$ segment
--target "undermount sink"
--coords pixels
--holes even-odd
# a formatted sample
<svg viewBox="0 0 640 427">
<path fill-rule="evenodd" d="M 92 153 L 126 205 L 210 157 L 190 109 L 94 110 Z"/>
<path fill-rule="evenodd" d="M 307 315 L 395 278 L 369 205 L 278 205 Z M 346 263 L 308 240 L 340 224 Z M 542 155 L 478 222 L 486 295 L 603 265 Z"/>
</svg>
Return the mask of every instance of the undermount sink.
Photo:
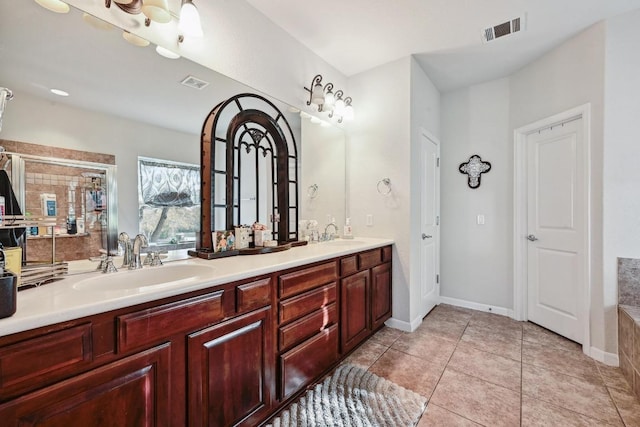
<svg viewBox="0 0 640 427">
<path fill-rule="evenodd" d="M 191 263 L 168 263 L 162 266 L 154 267 L 146 267 L 136 270 L 127 270 L 123 269 L 116 273 L 95 275 L 81 280 L 72 286 L 74 290 L 81 291 L 129 291 L 142 292 L 162 288 L 193 283 L 212 278 L 215 271 L 215 267 Z"/>
</svg>

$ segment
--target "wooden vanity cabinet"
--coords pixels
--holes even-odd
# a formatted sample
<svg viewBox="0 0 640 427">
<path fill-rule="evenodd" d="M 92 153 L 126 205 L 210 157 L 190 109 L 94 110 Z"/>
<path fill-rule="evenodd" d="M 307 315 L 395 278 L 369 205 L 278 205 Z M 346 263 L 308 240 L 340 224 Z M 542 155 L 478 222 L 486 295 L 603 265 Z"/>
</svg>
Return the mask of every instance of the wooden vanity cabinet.
<svg viewBox="0 0 640 427">
<path fill-rule="evenodd" d="M 340 320 L 341 332 L 341 355 L 349 352 L 383 325 L 385 321 L 391 317 L 392 300 L 391 275 L 391 247 L 384 247 L 345 257 L 340 260 L 341 270 L 341 316 Z"/>
<path fill-rule="evenodd" d="M 278 398 L 282 402 L 305 387 L 333 365 L 338 360 L 339 329 L 337 325 L 338 283 L 338 266 L 336 260 L 288 271 L 278 277 L 278 293 L 279 297 L 278 314 L 278 361 L 279 378 L 278 385 Z"/>
<path fill-rule="evenodd" d="M 132 427 L 145 426 L 168 426 L 170 421 L 171 402 L 170 357 L 170 344 L 167 343 L 125 358 L 25 395 L 0 406 L 0 417 L 3 426 L 25 427 L 30 426 L 92 426 L 96 425 Z"/>
<path fill-rule="evenodd" d="M 253 426 L 261 423 L 337 364 L 342 357 L 369 336 L 391 316 L 391 247 L 385 247 L 150 302 L 6 336 L 0 336 L 0 418 L 2 426 L 68 426 L 72 425 L 137 426 Z"/>
</svg>

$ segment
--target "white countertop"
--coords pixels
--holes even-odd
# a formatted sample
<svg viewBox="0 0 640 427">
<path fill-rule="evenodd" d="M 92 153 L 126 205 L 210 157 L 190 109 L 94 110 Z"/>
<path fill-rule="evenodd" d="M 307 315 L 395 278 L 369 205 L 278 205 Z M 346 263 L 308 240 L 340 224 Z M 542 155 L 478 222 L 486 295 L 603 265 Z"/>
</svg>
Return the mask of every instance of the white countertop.
<svg viewBox="0 0 640 427">
<path fill-rule="evenodd" d="M 291 248 L 285 251 L 258 255 L 244 255 L 208 260 L 193 258 L 186 260 L 166 262 L 164 266 L 148 267 L 140 270 L 103 274 L 99 272 L 71 275 L 62 280 L 18 292 L 17 311 L 12 317 L 0 319 L 0 336 L 6 335 L 160 299 L 256 276 L 392 244 L 394 240 L 371 238 L 356 238 L 352 240 L 339 240 Z M 162 281 L 138 286 L 137 279 L 141 277 L 141 271 L 143 275 L 164 276 L 171 282 Z M 186 278 L 175 278 L 189 269 L 199 272 L 195 276 Z M 109 282 L 108 286 L 103 285 L 105 281 Z"/>
</svg>

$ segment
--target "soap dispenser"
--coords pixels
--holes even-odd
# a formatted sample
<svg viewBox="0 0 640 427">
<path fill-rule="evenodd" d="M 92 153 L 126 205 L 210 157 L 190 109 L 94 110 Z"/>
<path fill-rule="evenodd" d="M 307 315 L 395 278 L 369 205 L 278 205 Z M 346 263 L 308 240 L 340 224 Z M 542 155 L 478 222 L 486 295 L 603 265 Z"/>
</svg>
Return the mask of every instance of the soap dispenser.
<svg viewBox="0 0 640 427">
<path fill-rule="evenodd" d="M 350 222 L 350 218 L 346 218 L 346 220 L 343 231 L 343 238 L 346 239 L 353 239 L 352 226 L 351 228 Z"/>
</svg>

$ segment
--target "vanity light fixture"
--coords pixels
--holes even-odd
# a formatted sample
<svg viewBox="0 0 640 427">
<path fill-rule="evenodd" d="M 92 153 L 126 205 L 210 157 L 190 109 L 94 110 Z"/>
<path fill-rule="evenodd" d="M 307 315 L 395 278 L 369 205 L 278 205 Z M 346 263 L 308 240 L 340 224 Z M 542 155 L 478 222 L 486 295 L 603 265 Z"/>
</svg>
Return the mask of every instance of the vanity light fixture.
<svg viewBox="0 0 640 427">
<path fill-rule="evenodd" d="M 311 89 L 303 87 L 309 94 L 309 99 L 305 104 L 309 106 L 317 104 L 318 112 L 329 112 L 328 118 L 338 117 L 338 123 L 342 123 L 343 119 L 348 121 L 353 119 L 354 113 L 351 97 L 344 97 L 344 92 L 340 90 L 333 92 L 334 87 L 333 83 L 328 83 L 323 86 L 322 83 L 323 77 L 319 73 L 313 79 L 310 85 Z"/>
<path fill-rule="evenodd" d="M 45 8 L 51 11 L 58 13 L 68 13 L 70 9 L 69 5 L 60 0 L 35 0 L 36 3 Z"/>
<path fill-rule="evenodd" d="M 203 37 L 203 32 L 199 13 L 192 0 L 182 0 L 182 2 L 179 19 L 179 23 L 178 27 L 180 32 L 179 41 L 180 42 L 184 41 L 184 36 L 200 38 Z"/>
<path fill-rule="evenodd" d="M 125 30 L 122 35 L 125 40 L 131 44 L 135 46 L 141 47 L 145 47 L 149 45 L 150 43 L 149 41 Z"/>
<path fill-rule="evenodd" d="M 156 45 L 156 52 L 160 55 L 166 58 L 171 59 L 177 59 L 181 56 L 163 47 L 158 45 L 157 47 Z"/>
<path fill-rule="evenodd" d="M 143 13 L 145 16 L 144 26 L 149 26 L 152 21 L 159 23 L 167 23 L 171 21 L 172 17 L 168 7 L 167 0 L 105 0 L 105 7 L 110 9 L 112 2 L 123 11 L 129 14 L 138 14 Z"/>
</svg>

